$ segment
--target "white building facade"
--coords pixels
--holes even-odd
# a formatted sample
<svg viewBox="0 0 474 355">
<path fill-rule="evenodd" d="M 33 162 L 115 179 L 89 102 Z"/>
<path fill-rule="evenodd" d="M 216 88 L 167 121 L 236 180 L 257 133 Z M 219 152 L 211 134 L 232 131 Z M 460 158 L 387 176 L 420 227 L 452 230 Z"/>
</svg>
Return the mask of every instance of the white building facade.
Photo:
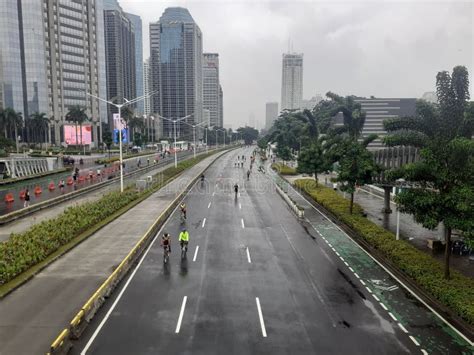
<svg viewBox="0 0 474 355">
<path fill-rule="evenodd" d="M 301 109 L 302 105 L 303 89 L 303 54 L 283 54 L 282 59 L 282 76 L 281 99 L 281 110 L 290 109 Z"/>
</svg>

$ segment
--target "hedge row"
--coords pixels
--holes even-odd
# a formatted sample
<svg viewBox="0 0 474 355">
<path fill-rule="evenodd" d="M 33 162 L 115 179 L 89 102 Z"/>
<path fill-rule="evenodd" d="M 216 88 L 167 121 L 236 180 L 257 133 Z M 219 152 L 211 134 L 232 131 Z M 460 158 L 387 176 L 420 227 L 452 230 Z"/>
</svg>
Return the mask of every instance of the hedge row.
<svg viewBox="0 0 474 355">
<path fill-rule="evenodd" d="M 56 218 L 50 219 L 34 225 L 26 231 L 18 234 L 12 234 L 8 240 L 0 244 L 0 285 L 3 285 L 31 267 L 44 260 L 51 254 L 81 234 L 134 201 L 158 189 L 169 181 L 173 177 L 212 154 L 212 153 L 187 160 L 179 163 L 177 169 L 173 166 L 157 174 L 156 182 L 147 190 L 140 192 L 131 187 L 127 188 L 124 192 L 114 191 L 105 195 L 99 200 L 68 208 Z"/>
<path fill-rule="evenodd" d="M 423 289 L 452 310 L 470 324 L 474 324 L 474 280 L 461 274 L 455 270 L 451 270 L 451 280 L 445 280 L 442 263 L 403 240 L 396 240 L 394 234 L 375 224 L 363 216 L 361 207 L 355 204 L 353 215 L 349 214 L 349 202 L 334 191 L 321 185 L 316 185 L 313 179 L 297 179 L 294 185 L 307 193 L 318 203 L 330 211 L 339 219 L 350 227 L 374 248 L 378 250 L 386 257 L 400 270 L 413 280 Z"/>
<path fill-rule="evenodd" d="M 296 175 L 299 173 L 297 173 L 296 169 L 290 167 L 284 164 L 280 163 L 273 163 L 271 166 L 272 169 L 278 172 L 282 175 Z"/>
</svg>

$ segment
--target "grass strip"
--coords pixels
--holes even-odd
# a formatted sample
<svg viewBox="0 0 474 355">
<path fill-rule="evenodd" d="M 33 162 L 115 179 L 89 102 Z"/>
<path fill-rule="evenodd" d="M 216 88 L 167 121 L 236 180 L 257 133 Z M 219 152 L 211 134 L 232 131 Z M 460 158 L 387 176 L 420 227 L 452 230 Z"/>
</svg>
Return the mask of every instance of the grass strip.
<svg viewBox="0 0 474 355">
<path fill-rule="evenodd" d="M 275 171 L 282 175 L 296 175 L 298 174 L 296 170 L 296 169 L 290 167 L 282 163 L 272 163 L 271 168 Z"/>
<path fill-rule="evenodd" d="M 156 181 L 151 187 L 141 192 L 137 191 L 133 188 L 128 188 L 122 193 L 114 191 L 107 194 L 99 200 L 68 208 L 57 217 L 34 225 L 26 231 L 18 234 L 12 234 L 9 240 L 0 244 L 0 298 L 32 276 L 58 257 L 137 204 L 145 199 L 175 178 L 185 170 L 216 152 L 212 152 L 179 163 L 177 168 L 170 167 L 155 175 Z"/>
</svg>

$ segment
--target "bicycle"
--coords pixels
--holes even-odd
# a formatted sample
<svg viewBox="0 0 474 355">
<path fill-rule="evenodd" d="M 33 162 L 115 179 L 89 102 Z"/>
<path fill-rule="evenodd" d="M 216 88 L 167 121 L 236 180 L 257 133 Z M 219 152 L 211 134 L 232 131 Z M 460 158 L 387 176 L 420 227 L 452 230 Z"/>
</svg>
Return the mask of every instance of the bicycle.
<svg viewBox="0 0 474 355">
<path fill-rule="evenodd" d="M 170 250 L 169 245 L 164 247 L 163 260 L 164 264 L 167 264 L 169 260 Z"/>
<path fill-rule="evenodd" d="M 180 217 L 181 224 L 184 224 L 186 220 L 186 212 L 183 210 L 181 210 Z"/>
<path fill-rule="evenodd" d="M 189 243 L 185 242 L 181 242 L 181 258 L 182 260 L 186 259 L 187 251 L 187 244 Z"/>
</svg>

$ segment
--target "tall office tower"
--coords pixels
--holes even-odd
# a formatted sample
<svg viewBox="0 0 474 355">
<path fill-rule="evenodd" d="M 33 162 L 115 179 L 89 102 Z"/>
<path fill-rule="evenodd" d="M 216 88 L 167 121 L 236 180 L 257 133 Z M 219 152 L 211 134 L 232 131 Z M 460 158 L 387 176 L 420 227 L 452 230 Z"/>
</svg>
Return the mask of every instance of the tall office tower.
<svg viewBox="0 0 474 355">
<path fill-rule="evenodd" d="M 220 86 L 219 81 L 219 57 L 217 53 L 203 53 L 203 108 L 210 110 L 210 126 L 215 126 L 222 127 L 219 117 L 219 90 Z"/>
<path fill-rule="evenodd" d="M 150 87 L 149 76 L 150 73 L 149 68 L 149 59 L 147 59 L 143 64 L 143 91 L 144 95 L 149 95 L 150 91 Z M 149 115 L 151 114 L 151 98 L 146 96 L 144 100 L 144 114 L 148 116 Z"/>
<path fill-rule="evenodd" d="M 266 103 L 266 112 L 265 129 L 269 129 L 272 127 L 273 123 L 278 117 L 279 112 L 278 109 L 278 102 L 268 102 L 270 103 Z"/>
<path fill-rule="evenodd" d="M 159 91 L 151 99 L 151 111 L 169 119 L 176 119 L 190 115 L 186 120 L 188 124 L 197 124 L 202 122 L 202 99 L 203 95 L 202 88 L 202 33 L 187 9 L 178 7 L 171 7 L 166 9 L 158 22 L 150 24 L 150 91 Z M 177 135 L 183 139 L 192 139 L 191 127 L 180 122 L 177 126 Z M 173 137 L 173 122 L 163 121 L 163 134 L 167 137 Z"/>
<path fill-rule="evenodd" d="M 120 103 L 124 102 L 124 98 L 131 99 L 137 97 L 136 88 L 135 42 L 135 35 L 133 25 L 129 18 L 125 14 L 116 1 L 110 0 L 106 0 L 104 8 L 105 48 L 106 60 L 107 86 L 107 98 Z M 108 105 L 108 115 L 109 123 L 112 127 L 112 114 L 118 112 L 114 106 Z"/>
<path fill-rule="evenodd" d="M 218 118 L 219 126 L 222 127 L 224 126 L 223 106 L 223 92 L 222 87 L 223 86 L 219 85 L 219 104 L 218 108 L 219 112 Z"/>
<path fill-rule="evenodd" d="M 106 119 L 106 110 L 104 105 L 86 95 L 85 91 L 97 96 L 105 96 L 105 69 L 103 65 L 103 23 L 101 15 L 102 4 L 101 0 L 52 0 L 48 1 L 18 0 L 2 0 L 0 5 L 0 83 L 3 106 L 10 107 L 22 113 L 25 118 L 38 110 L 53 118 L 51 125 L 54 129 L 49 131 L 49 136 L 58 146 L 61 141 L 62 128 L 69 107 L 77 104 L 86 108 L 86 113 L 93 124 L 92 139 L 94 143 L 100 140 L 98 133 L 99 122 Z"/>
<path fill-rule="evenodd" d="M 142 22 L 141 17 L 130 13 L 125 13 L 132 23 L 134 31 L 135 37 L 135 65 L 136 81 L 135 85 L 136 89 L 136 96 L 140 97 L 144 95 L 143 70 L 143 50 L 142 27 Z M 144 114 L 144 102 L 143 100 L 136 103 L 136 109 L 137 113 Z"/>
<path fill-rule="evenodd" d="M 303 54 L 283 54 L 282 59 L 282 77 L 281 100 L 281 110 L 290 109 L 299 109 L 301 108 L 303 92 Z"/>
</svg>

